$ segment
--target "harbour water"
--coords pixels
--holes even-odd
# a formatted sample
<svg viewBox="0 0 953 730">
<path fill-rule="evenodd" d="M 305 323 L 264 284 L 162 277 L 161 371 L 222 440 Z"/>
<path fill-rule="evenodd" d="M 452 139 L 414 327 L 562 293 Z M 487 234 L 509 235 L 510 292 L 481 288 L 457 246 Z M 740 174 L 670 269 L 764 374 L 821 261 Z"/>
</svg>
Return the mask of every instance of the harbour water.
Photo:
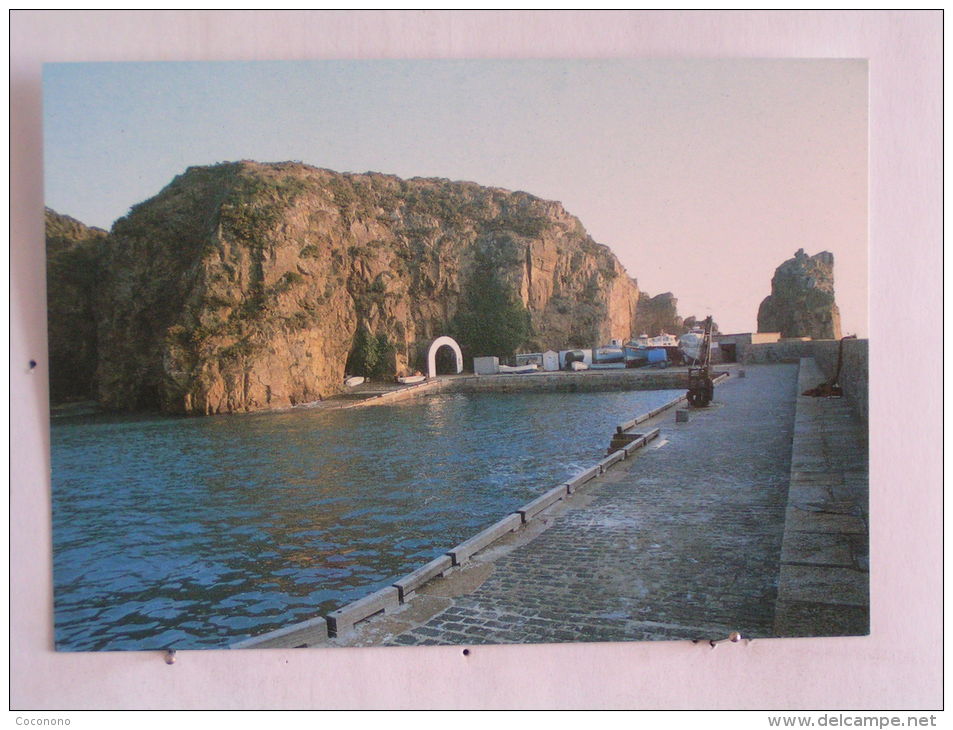
<svg viewBox="0 0 953 730">
<path fill-rule="evenodd" d="M 469 394 L 437 395 L 402 404 L 333 411 L 298 411 L 202 418 L 90 416 L 53 419 L 52 435 L 55 638 L 59 650 L 103 650 L 223 647 L 238 640 L 327 612 L 388 584 L 601 458 L 615 425 L 664 403 L 682 391 L 629 391 L 600 393 Z"/>
</svg>

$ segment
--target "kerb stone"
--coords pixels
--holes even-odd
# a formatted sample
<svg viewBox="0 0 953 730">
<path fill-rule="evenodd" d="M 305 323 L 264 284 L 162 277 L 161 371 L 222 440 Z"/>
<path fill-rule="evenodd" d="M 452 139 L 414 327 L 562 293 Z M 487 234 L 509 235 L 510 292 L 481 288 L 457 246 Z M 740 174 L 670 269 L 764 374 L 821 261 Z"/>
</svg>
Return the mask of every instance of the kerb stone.
<svg viewBox="0 0 953 730">
<path fill-rule="evenodd" d="M 523 523 L 527 522 L 534 516 L 556 502 L 568 496 L 568 490 L 566 485 L 562 484 L 546 492 L 517 510 L 517 512 L 521 517 Z"/>
<path fill-rule="evenodd" d="M 600 461 L 599 464 L 603 471 L 608 470 L 611 466 L 625 458 L 626 454 L 624 450 L 617 450 Z"/>
<path fill-rule="evenodd" d="M 601 471 L 600 467 L 597 465 L 588 469 L 566 482 L 567 492 L 572 494 L 580 487 L 599 475 Z"/>
<path fill-rule="evenodd" d="M 645 445 L 646 441 L 644 435 L 639 435 L 638 438 L 633 441 L 622 449 L 626 454 L 627 457 Z"/>
<path fill-rule="evenodd" d="M 390 586 L 349 604 L 327 615 L 328 632 L 330 636 L 335 637 L 353 629 L 354 625 L 374 615 L 399 607 L 399 593 L 397 588 Z"/>
<path fill-rule="evenodd" d="M 452 558 L 448 555 L 442 555 L 397 581 L 392 585 L 398 589 L 399 600 L 402 604 L 408 597 L 420 587 L 434 578 L 440 576 L 452 567 Z"/>
<path fill-rule="evenodd" d="M 616 430 L 616 434 L 623 434 L 638 423 L 638 419 L 633 419 L 617 425 Z"/>
<path fill-rule="evenodd" d="M 518 513 L 513 513 L 447 552 L 453 561 L 453 565 L 460 565 L 467 561 L 474 554 L 508 533 L 519 528 L 522 524 L 522 516 Z"/>
<path fill-rule="evenodd" d="M 295 648 L 312 646 L 326 642 L 329 636 L 327 622 L 324 617 L 317 617 L 234 643 L 230 645 L 229 649 Z"/>
</svg>

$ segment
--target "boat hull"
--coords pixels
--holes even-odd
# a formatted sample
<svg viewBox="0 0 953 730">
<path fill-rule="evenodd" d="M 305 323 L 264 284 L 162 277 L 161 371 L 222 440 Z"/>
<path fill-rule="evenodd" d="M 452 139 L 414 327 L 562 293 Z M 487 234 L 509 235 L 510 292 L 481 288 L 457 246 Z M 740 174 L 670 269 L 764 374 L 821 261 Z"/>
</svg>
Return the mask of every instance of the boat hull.
<svg viewBox="0 0 953 730">
<path fill-rule="evenodd" d="M 416 384 L 424 382 L 427 378 L 423 374 L 418 376 L 409 376 L 399 377 L 396 379 L 398 383 L 403 384 Z"/>
</svg>

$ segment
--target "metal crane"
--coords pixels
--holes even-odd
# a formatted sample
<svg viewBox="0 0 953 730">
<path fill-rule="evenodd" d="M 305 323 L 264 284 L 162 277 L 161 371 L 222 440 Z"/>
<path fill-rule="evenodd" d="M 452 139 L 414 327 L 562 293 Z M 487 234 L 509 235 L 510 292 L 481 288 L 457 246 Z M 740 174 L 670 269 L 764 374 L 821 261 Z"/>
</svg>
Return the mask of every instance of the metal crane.
<svg viewBox="0 0 953 730">
<path fill-rule="evenodd" d="M 713 398 L 714 385 L 711 373 L 711 353 L 712 345 L 711 332 L 713 324 L 713 317 L 709 315 L 704 322 L 704 335 L 696 367 L 689 367 L 688 374 L 689 386 L 687 394 L 688 403 L 694 407 L 707 407 Z"/>
</svg>

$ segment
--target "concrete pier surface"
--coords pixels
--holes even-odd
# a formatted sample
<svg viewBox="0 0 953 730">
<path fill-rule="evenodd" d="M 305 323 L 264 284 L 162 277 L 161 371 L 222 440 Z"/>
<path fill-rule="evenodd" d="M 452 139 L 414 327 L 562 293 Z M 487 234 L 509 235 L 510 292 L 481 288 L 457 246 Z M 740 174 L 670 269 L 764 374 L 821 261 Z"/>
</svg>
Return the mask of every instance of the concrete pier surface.
<svg viewBox="0 0 953 730">
<path fill-rule="evenodd" d="M 846 468 L 855 476 L 850 543 L 856 553 L 865 547 L 866 533 L 866 444 L 863 430 L 845 414 L 846 404 L 838 400 L 798 397 L 798 364 L 746 367 L 746 378 L 732 378 L 718 387 L 714 404 L 706 409 L 693 409 L 691 421 L 676 423 L 673 411 L 646 425 L 662 425 L 661 436 L 635 458 L 621 463 L 585 490 L 473 557 L 473 561 L 420 588 L 415 598 L 393 613 L 380 615 L 358 625 L 355 632 L 330 641 L 332 645 L 404 645 L 696 639 L 721 639 L 736 631 L 748 638 L 800 635 L 867 634 L 866 565 L 860 558 L 837 574 L 819 556 L 813 573 L 804 574 L 796 557 L 784 567 L 783 617 L 777 617 L 793 452 L 796 466 L 830 474 Z M 813 413 L 807 441 L 794 438 L 797 404 Z M 802 542 L 816 528 L 802 525 Z M 808 593 L 825 605 L 804 601 Z M 819 429 L 829 435 L 820 441 L 815 436 Z M 837 415 L 828 423 L 824 410 Z"/>
<path fill-rule="evenodd" d="M 867 496 L 867 433 L 844 399 L 811 398 L 799 394 L 823 379 L 811 357 L 797 364 L 747 365 L 744 377 L 732 377 L 717 386 L 713 403 L 680 419 L 674 407 L 639 425 L 639 430 L 660 429 L 659 437 L 604 473 L 509 531 L 458 565 L 442 565 L 402 603 L 393 597 L 382 612 L 326 639 L 307 627 L 285 630 L 267 640 L 269 646 L 341 646 L 623 641 L 628 640 L 722 639 L 737 631 L 745 638 L 864 634 L 868 633 Z"/>
</svg>

